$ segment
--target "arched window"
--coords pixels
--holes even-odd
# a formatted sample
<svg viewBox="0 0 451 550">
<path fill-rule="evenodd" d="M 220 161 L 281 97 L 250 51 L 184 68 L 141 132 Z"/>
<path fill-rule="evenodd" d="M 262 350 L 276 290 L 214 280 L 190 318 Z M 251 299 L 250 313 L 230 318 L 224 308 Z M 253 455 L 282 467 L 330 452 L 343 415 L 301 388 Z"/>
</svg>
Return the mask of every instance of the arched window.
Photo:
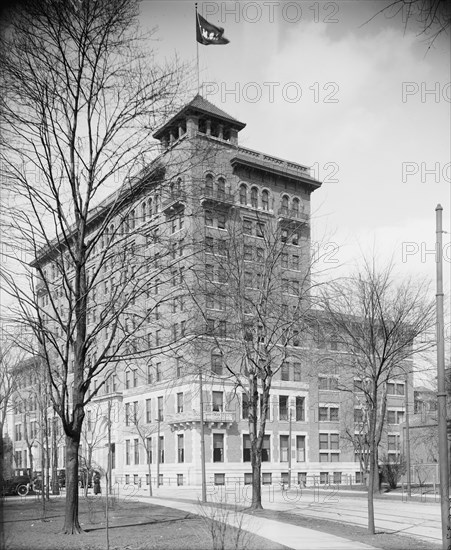
<svg viewBox="0 0 451 550">
<path fill-rule="evenodd" d="M 267 190 L 263 190 L 262 193 L 262 206 L 263 210 L 268 211 L 269 209 L 269 194 Z"/>
<path fill-rule="evenodd" d="M 211 174 L 207 174 L 206 178 L 205 179 L 205 184 L 206 192 L 211 196 L 213 193 L 213 177 Z"/>
<path fill-rule="evenodd" d="M 133 230 L 135 229 L 136 219 L 136 213 L 134 208 L 130 213 L 130 229 Z"/>
<path fill-rule="evenodd" d="M 246 185 L 242 184 L 240 185 L 239 194 L 240 204 L 242 205 L 246 205 L 247 203 L 247 189 Z"/>
<path fill-rule="evenodd" d="M 253 208 L 257 208 L 258 206 L 258 190 L 256 187 L 252 187 L 251 190 L 251 205 Z"/>
<path fill-rule="evenodd" d="M 158 194 L 156 194 L 155 197 L 154 204 L 154 208 L 155 214 L 159 212 L 160 205 L 159 200 L 160 199 Z"/>
<path fill-rule="evenodd" d="M 221 177 L 219 179 L 218 177 L 217 184 L 218 196 L 220 197 L 224 197 L 225 195 L 225 179 Z"/>
<path fill-rule="evenodd" d="M 149 198 L 147 204 L 147 209 L 149 217 L 150 218 L 152 217 L 153 213 L 153 211 L 152 198 Z"/>
<path fill-rule="evenodd" d="M 294 198 L 292 202 L 292 209 L 294 213 L 299 213 L 299 200 L 298 198 Z"/>
<path fill-rule="evenodd" d="M 288 196 L 284 195 L 283 197 L 282 195 L 282 200 L 281 204 L 283 213 L 288 213 L 289 200 Z"/>
<path fill-rule="evenodd" d="M 147 211 L 146 206 L 146 202 L 143 202 L 141 207 L 142 215 L 141 213 L 142 223 L 144 223 L 146 222 Z"/>
</svg>

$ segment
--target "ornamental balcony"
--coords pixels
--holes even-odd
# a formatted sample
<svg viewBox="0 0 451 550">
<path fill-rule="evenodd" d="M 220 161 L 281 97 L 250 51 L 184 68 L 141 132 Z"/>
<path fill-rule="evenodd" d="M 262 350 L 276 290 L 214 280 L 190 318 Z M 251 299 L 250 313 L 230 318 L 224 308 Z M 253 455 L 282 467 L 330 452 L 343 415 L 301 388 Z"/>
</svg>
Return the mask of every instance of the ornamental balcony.
<svg viewBox="0 0 451 550">
<path fill-rule="evenodd" d="M 191 411 L 187 411 L 170 415 L 166 415 L 167 422 L 173 430 L 178 429 L 182 429 L 195 427 L 198 424 L 200 424 L 200 411 L 195 409 Z M 204 423 L 211 428 L 230 428 L 236 419 L 235 416 L 237 414 L 233 411 L 204 411 L 203 417 Z"/>
<path fill-rule="evenodd" d="M 162 202 L 162 211 L 166 214 L 170 214 L 173 212 L 182 208 L 186 205 L 187 200 L 186 193 L 182 191 L 178 191 L 173 193 L 166 199 Z"/>
<path fill-rule="evenodd" d="M 201 204 L 214 204 L 219 205 L 232 206 L 235 201 L 234 194 L 229 191 L 218 189 L 213 189 L 205 187 L 201 190 L 200 197 Z"/>
<path fill-rule="evenodd" d="M 284 207 L 278 209 L 278 216 L 279 220 L 285 220 L 301 222 L 307 223 L 309 220 L 309 216 L 304 212 L 297 210 L 295 210 Z"/>
</svg>

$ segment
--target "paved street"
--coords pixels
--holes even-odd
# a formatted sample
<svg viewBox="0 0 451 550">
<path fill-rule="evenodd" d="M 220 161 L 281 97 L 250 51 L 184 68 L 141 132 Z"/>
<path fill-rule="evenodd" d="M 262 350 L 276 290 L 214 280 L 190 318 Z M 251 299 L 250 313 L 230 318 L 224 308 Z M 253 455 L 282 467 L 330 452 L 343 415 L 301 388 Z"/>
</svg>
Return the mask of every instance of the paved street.
<svg viewBox="0 0 451 550">
<path fill-rule="evenodd" d="M 263 504 L 266 509 L 285 511 L 311 517 L 320 518 L 363 526 L 367 526 L 367 509 L 366 496 L 357 497 L 347 494 L 343 491 L 333 491 L 322 489 L 318 491 L 309 490 L 299 491 L 293 489 L 287 492 L 273 486 L 263 487 Z M 380 531 L 392 532 L 408 535 L 429 542 L 440 544 L 441 540 L 440 506 L 439 502 L 406 502 L 388 495 L 375 500 L 376 529 Z M 246 492 L 249 486 L 243 487 L 220 487 L 210 486 L 207 491 L 207 500 L 226 501 L 230 504 L 245 506 L 249 504 L 249 499 Z M 200 499 L 201 493 L 200 488 L 180 487 L 161 487 L 153 492 L 156 500 L 181 499 L 189 499 L 196 502 Z M 141 490 L 140 495 L 146 494 Z"/>
</svg>

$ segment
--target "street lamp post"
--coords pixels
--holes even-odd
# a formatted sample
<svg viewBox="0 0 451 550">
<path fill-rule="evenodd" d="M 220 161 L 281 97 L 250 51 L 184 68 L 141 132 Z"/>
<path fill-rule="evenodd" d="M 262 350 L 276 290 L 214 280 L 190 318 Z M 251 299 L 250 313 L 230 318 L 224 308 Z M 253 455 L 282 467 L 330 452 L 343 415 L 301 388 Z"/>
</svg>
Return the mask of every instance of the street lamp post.
<svg viewBox="0 0 451 550">
<path fill-rule="evenodd" d="M 444 333 L 444 305 L 443 276 L 442 209 L 440 204 L 436 208 L 436 271 L 437 289 L 436 293 L 437 343 L 437 348 L 438 414 L 439 448 L 440 482 L 441 502 L 442 538 L 443 550 L 450 550 L 451 544 L 450 534 L 451 532 L 450 519 L 449 486 L 448 446 L 447 437 L 447 422 L 446 418 L 447 410 L 447 398 L 445 378 L 445 356 Z"/>
<path fill-rule="evenodd" d="M 204 418 L 203 388 L 202 373 L 200 369 L 199 374 L 199 383 L 200 405 L 200 418 L 201 458 L 201 475 L 202 491 L 201 502 L 205 504 L 207 500 L 206 495 L 206 474 L 205 451 L 205 441 Z"/>
</svg>

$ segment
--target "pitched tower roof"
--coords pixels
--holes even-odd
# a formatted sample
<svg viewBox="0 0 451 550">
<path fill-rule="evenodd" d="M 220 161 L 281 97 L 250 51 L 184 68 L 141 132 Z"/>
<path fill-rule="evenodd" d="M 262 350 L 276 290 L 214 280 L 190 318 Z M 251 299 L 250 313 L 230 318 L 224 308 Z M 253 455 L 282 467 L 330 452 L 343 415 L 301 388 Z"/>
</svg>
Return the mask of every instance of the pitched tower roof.
<svg viewBox="0 0 451 550">
<path fill-rule="evenodd" d="M 171 118 L 153 134 L 154 138 L 159 139 L 169 127 L 173 126 L 182 118 L 189 114 L 193 114 L 201 116 L 204 115 L 227 122 L 231 127 L 235 128 L 239 131 L 247 125 L 239 121 L 198 94 L 193 99 Z"/>
</svg>

